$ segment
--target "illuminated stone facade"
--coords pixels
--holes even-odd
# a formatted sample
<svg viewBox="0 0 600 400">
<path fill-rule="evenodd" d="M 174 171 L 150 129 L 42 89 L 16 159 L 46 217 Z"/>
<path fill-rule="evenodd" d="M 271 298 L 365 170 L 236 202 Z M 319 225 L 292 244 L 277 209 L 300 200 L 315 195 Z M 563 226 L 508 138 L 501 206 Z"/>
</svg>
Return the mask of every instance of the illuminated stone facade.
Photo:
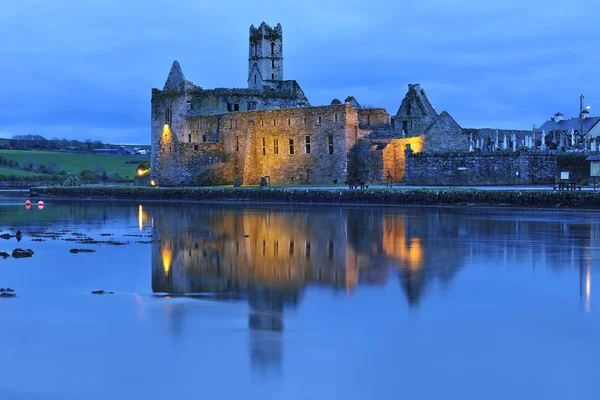
<svg viewBox="0 0 600 400">
<path fill-rule="evenodd" d="M 152 89 L 151 126 L 151 177 L 159 186 L 197 186 L 238 184 L 256 185 L 264 181 L 274 184 L 330 184 L 350 182 L 381 183 L 390 179 L 395 182 L 404 180 L 406 172 L 405 148 L 409 143 L 413 152 L 467 151 L 477 142 L 479 151 L 490 147 L 490 130 L 467 130 L 460 127 L 447 112 L 437 113 L 419 84 L 410 84 L 396 115 L 392 117 L 384 108 L 364 108 L 350 95 L 343 103 L 335 98 L 329 106 L 312 107 L 296 80 L 283 80 L 283 34 L 281 25 L 272 28 L 263 22 L 257 29 L 251 25 L 249 35 L 248 88 L 232 89 L 204 89 L 186 80 L 178 61 L 174 62 L 163 90 Z M 525 131 L 511 131 L 520 142 Z"/>
</svg>

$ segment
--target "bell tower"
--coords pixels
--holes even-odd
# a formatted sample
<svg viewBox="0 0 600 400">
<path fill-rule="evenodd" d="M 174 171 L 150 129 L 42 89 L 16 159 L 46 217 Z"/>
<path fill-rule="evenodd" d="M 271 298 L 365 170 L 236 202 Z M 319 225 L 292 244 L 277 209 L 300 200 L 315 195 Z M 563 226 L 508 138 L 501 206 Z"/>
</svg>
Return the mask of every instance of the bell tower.
<svg viewBox="0 0 600 400">
<path fill-rule="evenodd" d="M 281 24 L 277 24 L 276 28 L 272 28 L 264 22 L 257 28 L 252 25 L 249 32 L 249 42 L 248 87 L 252 89 L 262 89 L 264 85 L 273 86 L 276 82 L 283 80 L 283 60 L 282 37 L 282 29 Z"/>
</svg>

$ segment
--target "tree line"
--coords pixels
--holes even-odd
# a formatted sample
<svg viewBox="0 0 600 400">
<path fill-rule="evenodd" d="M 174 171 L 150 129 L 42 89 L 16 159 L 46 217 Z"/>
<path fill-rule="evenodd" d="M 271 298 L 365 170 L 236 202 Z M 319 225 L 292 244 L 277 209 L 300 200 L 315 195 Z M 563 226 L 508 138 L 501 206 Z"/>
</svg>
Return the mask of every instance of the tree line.
<svg viewBox="0 0 600 400">
<path fill-rule="evenodd" d="M 56 138 L 48 139 L 40 135 L 29 135 L 16 135 L 9 139 L 8 144 L 3 144 L 0 148 L 18 150 L 37 150 L 60 151 L 66 151 L 90 153 L 95 149 L 101 149 L 116 148 L 119 146 L 106 144 L 98 140 L 94 141 L 90 139 L 83 141 Z"/>
</svg>

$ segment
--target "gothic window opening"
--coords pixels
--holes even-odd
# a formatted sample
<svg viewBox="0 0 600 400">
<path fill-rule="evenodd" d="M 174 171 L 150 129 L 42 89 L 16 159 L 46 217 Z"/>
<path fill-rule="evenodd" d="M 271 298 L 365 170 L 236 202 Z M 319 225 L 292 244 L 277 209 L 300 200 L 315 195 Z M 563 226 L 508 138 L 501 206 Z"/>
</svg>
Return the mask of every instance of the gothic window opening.
<svg viewBox="0 0 600 400">
<path fill-rule="evenodd" d="M 165 110 L 165 124 L 170 125 L 168 126 L 172 125 L 172 111 L 170 107 L 167 107 Z"/>
<path fill-rule="evenodd" d="M 333 153 L 334 155 L 334 150 L 333 135 L 328 135 L 328 154 L 332 155 Z"/>
<path fill-rule="evenodd" d="M 275 43 L 273 42 L 271 42 L 271 55 L 274 55 L 275 45 Z"/>
<path fill-rule="evenodd" d="M 293 139 L 289 139 L 289 148 L 290 154 L 294 154 L 294 141 Z"/>
<path fill-rule="evenodd" d="M 306 136 L 305 139 L 305 150 L 306 154 L 310 154 L 311 150 L 311 146 L 310 148 L 311 143 L 310 136 Z"/>
<path fill-rule="evenodd" d="M 274 139 L 273 141 L 274 149 L 274 154 L 277 155 L 278 155 L 278 139 Z"/>
<path fill-rule="evenodd" d="M 236 118 L 235 123 L 235 128 L 238 128 L 238 121 Z"/>
<path fill-rule="evenodd" d="M 231 103 L 227 103 L 227 111 L 230 112 L 232 111 L 232 105 Z"/>
</svg>

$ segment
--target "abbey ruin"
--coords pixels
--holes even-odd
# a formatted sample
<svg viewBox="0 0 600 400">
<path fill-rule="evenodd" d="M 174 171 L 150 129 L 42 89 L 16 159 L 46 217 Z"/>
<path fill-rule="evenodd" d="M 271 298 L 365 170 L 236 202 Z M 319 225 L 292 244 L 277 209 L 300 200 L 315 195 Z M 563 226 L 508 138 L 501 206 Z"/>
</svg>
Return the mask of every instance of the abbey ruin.
<svg viewBox="0 0 600 400">
<path fill-rule="evenodd" d="M 312 107 L 296 80 L 283 80 L 283 37 L 281 25 L 272 28 L 263 22 L 258 28 L 249 27 L 248 88 L 230 89 L 204 89 L 186 80 L 178 61 L 174 62 L 163 89 L 152 89 L 151 109 L 152 178 L 160 186 L 196 186 L 233 184 L 235 180 L 244 185 L 256 185 L 266 178 L 273 184 L 329 184 L 351 182 L 365 182 L 404 181 L 406 173 L 406 156 L 416 152 L 441 153 L 488 149 L 499 148 L 502 139 L 504 148 L 527 140 L 532 131 L 509 131 L 493 129 L 463 129 L 447 112 L 437 113 L 420 84 L 410 84 L 396 114 L 392 116 L 383 108 L 363 108 L 351 95 L 343 102 L 335 98 L 330 105 Z"/>
</svg>

